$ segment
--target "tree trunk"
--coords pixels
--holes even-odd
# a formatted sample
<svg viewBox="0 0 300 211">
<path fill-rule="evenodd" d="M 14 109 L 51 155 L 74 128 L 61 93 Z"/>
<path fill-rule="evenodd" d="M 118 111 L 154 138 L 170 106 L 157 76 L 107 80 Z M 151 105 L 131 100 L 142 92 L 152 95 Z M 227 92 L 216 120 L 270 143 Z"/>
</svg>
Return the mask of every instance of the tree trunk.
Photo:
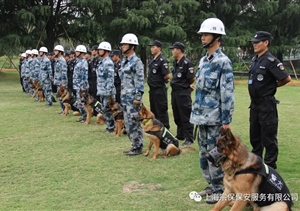
<svg viewBox="0 0 300 211">
<path fill-rule="evenodd" d="M 49 16 L 48 21 L 46 27 L 46 36 L 47 34 L 46 42 L 45 44 L 48 49 L 49 53 L 50 52 L 53 50 L 54 46 L 55 39 L 54 36 L 54 30 L 55 24 L 54 24 L 53 7 L 54 7 L 53 0 L 44 0 L 43 3 L 43 5 L 49 5 L 51 7 Z"/>
<path fill-rule="evenodd" d="M 283 61 L 283 53 L 281 52 L 277 52 L 277 57 L 282 63 Z"/>
<path fill-rule="evenodd" d="M 144 76 L 146 79 L 147 75 L 147 65 L 148 67 L 147 62 L 147 56 L 146 47 L 141 47 L 140 54 L 141 59 L 144 65 Z"/>
</svg>

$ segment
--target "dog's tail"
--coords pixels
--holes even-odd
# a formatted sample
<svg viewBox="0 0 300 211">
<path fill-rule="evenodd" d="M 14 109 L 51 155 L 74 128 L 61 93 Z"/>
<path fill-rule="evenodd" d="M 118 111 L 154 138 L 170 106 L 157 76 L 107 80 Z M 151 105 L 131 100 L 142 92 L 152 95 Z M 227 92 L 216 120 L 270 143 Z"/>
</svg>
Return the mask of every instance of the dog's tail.
<svg viewBox="0 0 300 211">
<path fill-rule="evenodd" d="M 189 147 L 184 147 L 180 149 L 179 154 L 192 151 L 196 151 L 197 150 L 193 147 L 187 146 Z"/>
</svg>

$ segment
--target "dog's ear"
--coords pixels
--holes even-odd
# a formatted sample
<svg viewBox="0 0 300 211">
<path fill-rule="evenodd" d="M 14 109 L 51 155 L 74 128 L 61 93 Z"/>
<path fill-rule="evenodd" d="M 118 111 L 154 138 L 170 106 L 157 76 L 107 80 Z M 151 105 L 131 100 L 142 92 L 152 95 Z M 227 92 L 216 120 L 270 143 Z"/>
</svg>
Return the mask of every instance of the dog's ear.
<svg viewBox="0 0 300 211">
<path fill-rule="evenodd" d="M 224 129 L 224 128 L 222 129 L 226 132 L 224 132 L 227 139 L 230 140 L 232 139 L 233 135 L 230 129 Z"/>
</svg>

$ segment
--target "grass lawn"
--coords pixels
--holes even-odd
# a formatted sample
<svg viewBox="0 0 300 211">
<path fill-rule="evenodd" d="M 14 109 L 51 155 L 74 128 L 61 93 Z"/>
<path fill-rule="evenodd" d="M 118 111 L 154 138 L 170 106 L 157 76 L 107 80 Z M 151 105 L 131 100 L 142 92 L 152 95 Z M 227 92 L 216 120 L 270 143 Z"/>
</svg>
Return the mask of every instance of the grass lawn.
<svg viewBox="0 0 300 211">
<path fill-rule="evenodd" d="M 94 125 L 97 119 L 93 118 L 90 125 L 85 125 L 75 122 L 78 118 L 70 115 L 64 118 L 56 113 L 60 110 L 58 103 L 49 108 L 45 108 L 43 103 L 37 103 L 26 94 L 21 91 L 17 72 L 0 72 L 0 198 L 0 210 L 145 210 L 210 210 L 213 206 L 207 205 L 204 201 L 198 202 L 189 199 L 189 192 L 194 191 L 200 191 L 207 186 L 199 168 L 198 152 L 191 152 L 167 159 L 159 158 L 155 161 L 150 161 L 150 157 L 139 156 L 129 157 L 123 155 L 122 151 L 131 147 L 129 140 L 125 135 L 115 139 L 111 134 L 103 134 L 105 126 Z M 278 106 L 280 120 L 278 137 L 280 153 L 278 163 L 278 169 L 290 189 L 291 193 L 300 193 L 300 163 L 299 154 L 300 144 L 299 140 L 300 134 L 299 121 L 300 87 L 295 83 L 278 89 L 277 97 L 281 102 Z M 238 135 L 249 148 L 249 97 L 245 81 L 237 81 L 235 93 L 236 103 L 232 126 L 233 133 Z M 171 113 L 169 108 L 171 131 L 175 133 L 175 127 Z M 294 210 L 300 210 L 300 202 L 294 201 Z M 149 106 L 147 91 L 144 96 L 144 103 Z M 145 138 L 145 146 L 149 141 Z M 199 148 L 195 142 L 194 147 Z"/>
</svg>

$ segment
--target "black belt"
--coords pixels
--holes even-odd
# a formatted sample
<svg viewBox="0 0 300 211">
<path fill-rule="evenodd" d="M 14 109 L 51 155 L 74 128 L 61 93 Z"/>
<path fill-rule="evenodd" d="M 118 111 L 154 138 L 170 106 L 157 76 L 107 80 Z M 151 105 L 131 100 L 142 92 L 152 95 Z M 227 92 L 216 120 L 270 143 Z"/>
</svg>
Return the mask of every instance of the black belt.
<svg viewBox="0 0 300 211">
<path fill-rule="evenodd" d="M 255 104 L 261 104 L 269 100 L 273 100 L 276 98 L 273 96 L 266 96 L 266 97 L 255 99 L 251 99 L 251 102 Z"/>
<path fill-rule="evenodd" d="M 184 90 L 188 90 L 190 87 L 185 88 L 185 87 L 176 86 L 172 86 L 172 91 L 179 91 Z"/>
</svg>

